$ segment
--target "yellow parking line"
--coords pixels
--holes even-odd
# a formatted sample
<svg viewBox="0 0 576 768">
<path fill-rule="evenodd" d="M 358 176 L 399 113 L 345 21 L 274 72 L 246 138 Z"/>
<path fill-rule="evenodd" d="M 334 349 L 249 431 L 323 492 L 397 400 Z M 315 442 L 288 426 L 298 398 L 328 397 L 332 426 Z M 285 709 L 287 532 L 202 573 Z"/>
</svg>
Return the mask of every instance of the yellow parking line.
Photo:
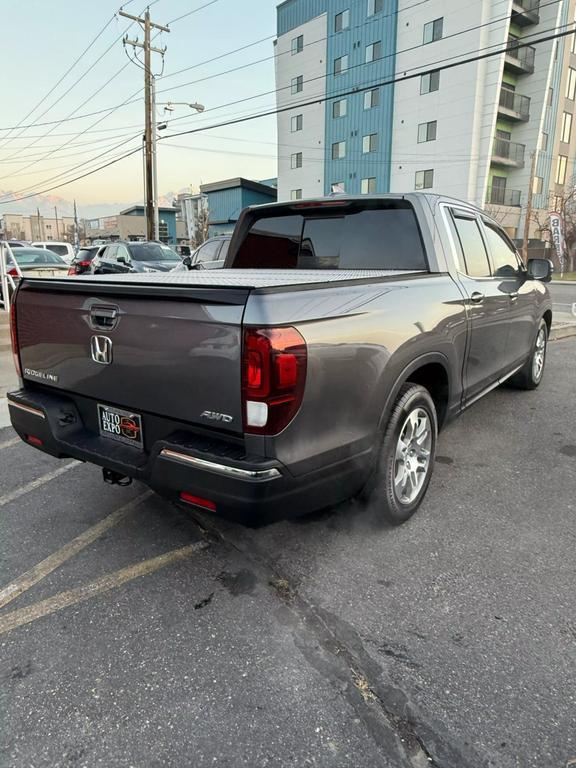
<svg viewBox="0 0 576 768">
<path fill-rule="evenodd" d="M 20 437 L 16 437 L 16 438 L 11 439 L 2 443 L 0 443 L 0 450 L 10 447 L 19 443 L 23 443 L 23 442 Z"/>
<path fill-rule="evenodd" d="M 108 530 L 132 513 L 139 504 L 152 494 L 152 491 L 146 491 L 125 505 L 116 510 L 72 540 L 0 590 L 0 609 L 44 578 L 53 571 L 93 542 Z"/>
<path fill-rule="evenodd" d="M 0 497 L 0 507 L 1 507 L 29 492 L 37 488 L 61 475 L 67 471 L 83 463 L 75 460 L 63 466 L 38 478 L 23 486 Z"/>
<path fill-rule="evenodd" d="M 207 548 L 209 544 L 202 542 L 197 542 L 120 570 L 102 577 L 92 582 L 71 590 L 65 591 L 32 605 L 7 613 L 0 617 L 0 635 L 4 633 L 75 604 L 88 600 L 134 579 L 154 572 L 166 566 L 181 560 L 185 559 L 195 552 Z"/>
</svg>

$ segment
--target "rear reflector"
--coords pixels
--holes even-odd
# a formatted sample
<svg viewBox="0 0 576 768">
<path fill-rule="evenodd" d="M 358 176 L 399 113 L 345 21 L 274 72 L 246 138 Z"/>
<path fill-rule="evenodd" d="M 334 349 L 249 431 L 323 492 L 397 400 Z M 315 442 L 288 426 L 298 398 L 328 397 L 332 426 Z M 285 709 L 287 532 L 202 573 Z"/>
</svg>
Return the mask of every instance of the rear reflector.
<svg viewBox="0 0 576 768">
<path fill-rule="evenodd" d="M 180 500 L 193 505 L 201 507 L 207 509 L 211 511 L 216 511 L 216 504 L 212 501 L 197 496 L 186 492 L 180 492 Z"/>
<path fill-rule="evenodd" d="M 31 435 L 26 435 L 26 440 L 31 444 L 37 446 L 41 446 L 43 445 L 43 441 L 39 438 L 35 436 Z"/>
</svg>

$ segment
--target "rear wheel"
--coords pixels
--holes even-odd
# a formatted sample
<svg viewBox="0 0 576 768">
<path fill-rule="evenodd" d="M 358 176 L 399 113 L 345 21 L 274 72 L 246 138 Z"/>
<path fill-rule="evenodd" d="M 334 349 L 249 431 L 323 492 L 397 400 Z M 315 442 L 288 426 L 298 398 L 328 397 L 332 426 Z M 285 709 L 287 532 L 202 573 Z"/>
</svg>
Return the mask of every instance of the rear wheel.
<svg viewBox="0 0 576 768">
<path fill-rule="evenodd" d="M 537 333 L 530 356 L 520 371 L 510 378 L 509 383 L 514 387 L 526 390 L 532 390 L 539 386 L 543 376 L 545 366 L 548 334 L 548 328 L 546 322 L 542 319 L 540 322 Z"/>
<path fill-rule="evenodd" d="M 392 525 L 400 525 L 410 518 L 422 502 L 432 475 L 438 430 L 436 409 L 428 391 L 420 385 L 408 383 L 401 388 L 387 426 L 374 473 L 363 494 L 368 503 L 374 506 L 385 520 Z"/>
</svg>

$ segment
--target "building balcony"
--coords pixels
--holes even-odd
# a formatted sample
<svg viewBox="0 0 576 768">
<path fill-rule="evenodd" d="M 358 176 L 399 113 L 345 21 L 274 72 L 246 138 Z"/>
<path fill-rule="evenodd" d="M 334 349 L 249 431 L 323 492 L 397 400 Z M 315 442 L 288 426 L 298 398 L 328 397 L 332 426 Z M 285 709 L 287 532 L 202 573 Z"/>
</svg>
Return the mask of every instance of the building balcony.
<svg viewBox="0 0 576 768">
<path fill-rule="evenodd" d="M 504 139 L 495 138 L 492 152 L 492 164 L 497 165 L 518 168 L 524 167 L 525 149 L 525 145 Z"/>
<path fill-rule="evenodd" d="M 525 122 L 529 121 L 530 113 L 530 98 L 502 87 L 500 94 L 498 109 L 498 116 L 504 119 Z"/>
<path fill-rule="evenodd" d="M 508 43 L 505 56 L 505 69 L 516 74 L 530 74 L 534 72 L 534 66 L 536 49 L 532 46 L 521 46 L 518 41 L 512 41 Z"/>
<path fill-rule="evenodd" d="M 488 190 L 486 200 L 487 204 L 515 207 L 520 207 L 521 203 L 521 192 L 517 190 L 508 189 L 500 187 L 493 187 Z"/>
<path fill-rule="evenodd" d="M 513 0 L 511 21 L 518 26 L 523 27 L 539 23 L 540 19 L 539 14 L 540 0 Z"/>
</svg>

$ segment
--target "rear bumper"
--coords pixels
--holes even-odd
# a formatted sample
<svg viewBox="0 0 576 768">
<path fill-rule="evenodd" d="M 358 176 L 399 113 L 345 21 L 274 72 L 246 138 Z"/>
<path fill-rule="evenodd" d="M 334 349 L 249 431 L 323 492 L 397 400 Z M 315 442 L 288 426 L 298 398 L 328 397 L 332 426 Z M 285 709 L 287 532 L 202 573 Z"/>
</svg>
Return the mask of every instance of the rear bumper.
<svg viewBox="0 0 576 768">
<path fill-rule="evenodd" d="M 99 436 L 97 432 L 87 427 L 73 397 L 40 390 L 23 389 L 7 395 L 12 425 L 21 438 L 40 450 L 59 458 L 69 457 L 98 465 L 143 482 L 167 499 L 178 501 L 182 492 L 213 502 L 216 515 L 250 525 L 256 525 L 302 514 L 340 502 L 353 495 L 363 486 L 370 468 L 369 456 L 363 456 L 304 475 L 294 476 L 288 467 L 277 461 L 246 454 L 242 444 L 222 437 L 208 437 L 174 427 L 174 431 L 153 443 L 146 452 Z"/>
</svg>

